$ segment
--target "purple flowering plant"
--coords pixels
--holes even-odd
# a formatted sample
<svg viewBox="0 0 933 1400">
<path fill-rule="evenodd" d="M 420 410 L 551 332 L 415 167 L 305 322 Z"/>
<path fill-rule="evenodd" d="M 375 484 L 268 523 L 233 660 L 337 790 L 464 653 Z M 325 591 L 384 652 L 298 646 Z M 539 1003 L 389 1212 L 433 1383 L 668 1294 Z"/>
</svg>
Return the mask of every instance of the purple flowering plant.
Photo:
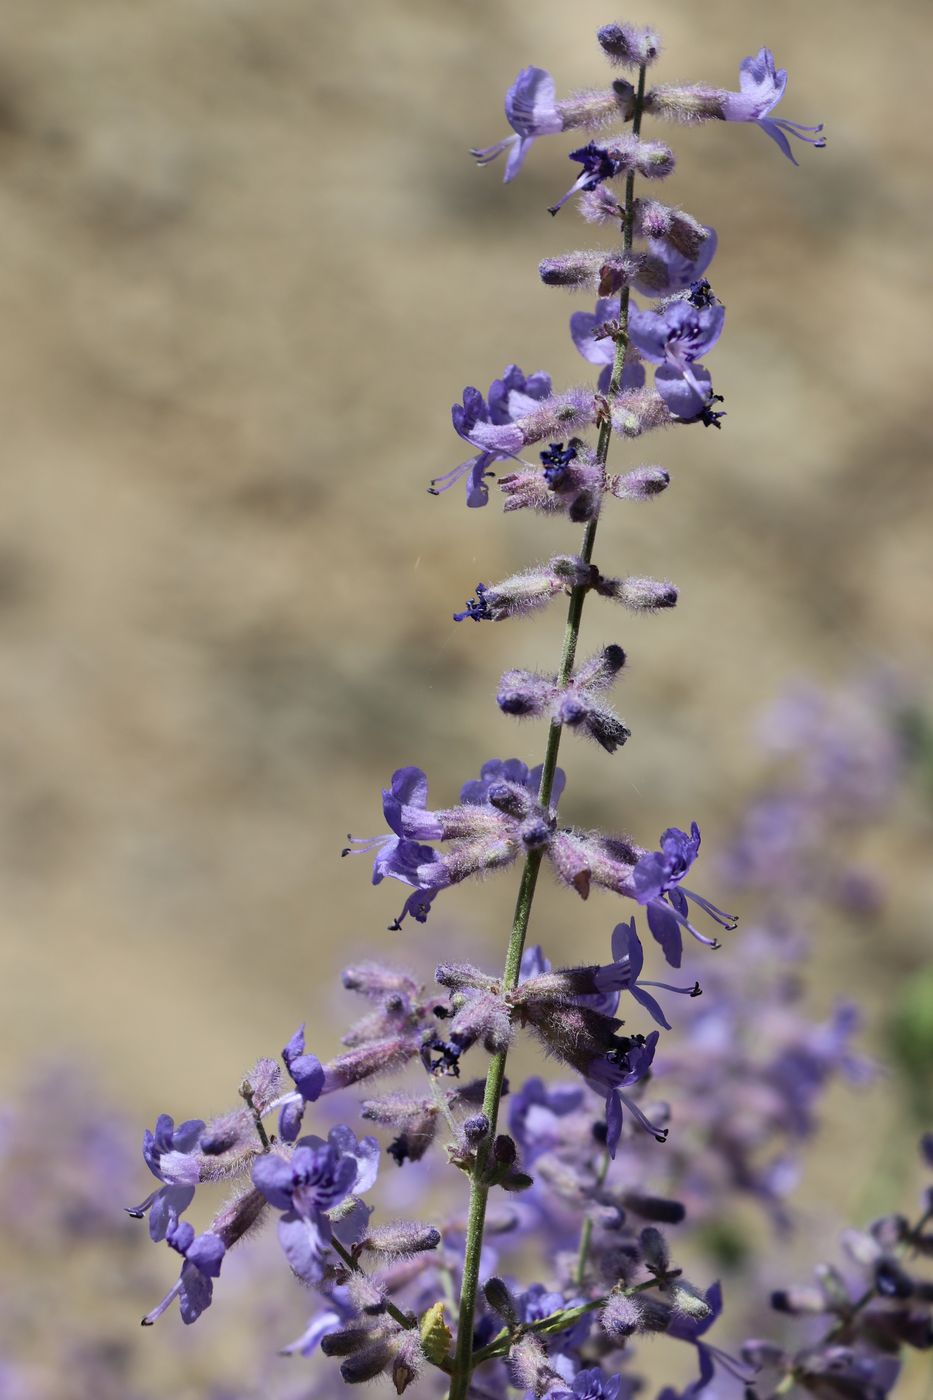
<svg viewBox="0 0 933 1400">
<path fill-rule="evenodd" d="M 417 1381 L 425 1393 L 463 1400 L 508 1394 L 557 1400 L 618 1400 L 652 1384 L 666 1397 L 697 1395 L 714 1381 L 762 1397 L 790 1392 L 875 1400 L 894 1386 L 900 1346 L 929 1347 L 933 1285 L 919 1278 L 913 1261 L 932 1252 L 929 1195 L 917 1224 L 894 1215 L 847 1239 L 851 1273 L 821 1269 L 818 1289 L 784 1289 L 771 1300 L 780 1313 L 824 1318 L 802 1347 L 756 1339 L 734 1354 L 709 1338 L 725 1304 L 718 1280 L 690 1281 L 671 1253 L 691 1221 L 715 1218 L 723 1203 L 744 1192 L 781 1229 L 796 1143 L 808 1134 L 823 1084 L 839 1071 L 861 1082 L 873 1072 L 850 1051 L 855 1013 L 843 1005 L 828 1025 L 812 1026 L 796 1009 L 786 979 L 773 976 L 755 1006 L 755 1035 L 748 1034 L 745 988 L 766 954 L 787 953 L 773 903 L 760 928 L 721 953 L 726 968 L 700 970 L 737 921 L 694 887 L 701 829 L 671 826 L 647 849 L 629 835 L 568 826 L 559 812 L 566 778 L 557 761 L 567 728 L 614 756 L 631 735 L 606 698 L 627 657 L 617 643 L 578 661 L 580 621 L 591 593 L 642 614 L 676 606 L 679 591 L 669 580 L 615 576 L 595 562 L 597 530 L 605 501 L 643 502 L 665 491 L 671 478 L 662 466 L 609 466 L 610 449 L 662 427 L 723 426 L 706 359 L 724 331 L 725 311 L 708 278 L 718 239 L 707 223 L 644 194 L 640 182 L 664 180 L 675 164 L 669 145 L 642 137 L 644 120 L 755 122 L 795 164 L 788 135 L 820 148 L 820 130 L 772 116 L 788 82 L 767 48 L 740 63 L 740 91 L 648 84 L 661 44 L 653 29 L 609 23 L 596 36 L 605 59 L 628 74 L 602 88 L 561 98 L 549 72 L 527 66 L 505 96 L 511 135 L 472 154 L 482 166 L 505 156 L 505 181 L 517 177 L 536 139 L 576 130 L 590 138 L 568 153 L 579 172 L 548 213 L 574 206 L 587 222 L 616 231 L 615 247 L 571 251 L 540 263 L 541 282 L 587 292 L 595 308 L 570 317 L 572 343 L 599 375 L 594 387 L 554 391 L 550 374 L 509 365 L 484 395 L 471 385 L 452 409 L 453 427 L 472 455 L 430 483 L 436 496 L 464 480 L 468 507 L 485 507 L 496 485 L 505 508 L 564 514 L 584 529 L 573 551 L 527 567 L 496 584 L 481 583 L 455 621 L 507 621 L 561 600 L 567 611 L 563 650 L 552 670 L 505 672 L 495 697 L 504 714 L 546 721 L 542 763 L 493 758 L 450 799 L 430 805 L 427 775 L 413 764 L 398 767 L 382 793 L 386 833 L 351 839 L 343 854 L 372 855 L 372 883 L 393 879 L 409 891 L 392 928 L 429 923 L 435 900 L 452 885 L 514 866 L 520 871 L 514 917 L 501 972 L 452 961 L 437 966 L 434 986 L 375 961 L 346 968 L 343 985 L 367 1004 L 331 1059 L 319 1060 L 299 1028 L 276 1059 L 261 1059 L 240 1085 L 241 1106 L 210 1121 L 159 1119 L 143 1153 L 160 1186 L 130 1212 L 182 1259 L 179 1278 L 143 1321 L 151 1325 L 177 1301 L 186 1324 L 208 1308 L 227 1253 L 263 1220 L 274 1220 L 284 1259 L 317 1300 L 306 1331 L 285 1352 L 333 1358 L 346 1385 L 388 1376 L 400 1395 Z M 379 1221 L 371 1197 L 384 1166 L 380 1140 L 341 1121 L 322 1137 L 305 1129 L 322 1099 L 359 1086 L 361 1123 L 389 1133 L 386 1155 L 407 1172 L 453 1166 L 446 1180 L 466 1183 L 469 1196 L 436 1224 L 419 1219 Z M 601 962 L 563 968 L 526 941 L 543 866 L 568 893 L 585 900 L 595 887 L 626 900 Z M 658 1333 L 684 1345 L 696 1377 L 682 1390 L 661 1389 L 632 1355 L 631 1339 Z M 572 1074 L 570 1082 L 508 1082 L 508 1054 L 521 1034 Z M 200 1186 L 228 1182 L 234 1191 L 200 1235 L 184 1217 Z M 522 1245 L 538 1242 L 543 1276 L 524 1282 L 513 1273 Z M 645 974 L 648 951 L 681 972 L 673 983 Z M 760 873 L 748 836 L 731 858 Z M 468 1054 L 487 1063 L 466 1073 Z"/>
</svg>

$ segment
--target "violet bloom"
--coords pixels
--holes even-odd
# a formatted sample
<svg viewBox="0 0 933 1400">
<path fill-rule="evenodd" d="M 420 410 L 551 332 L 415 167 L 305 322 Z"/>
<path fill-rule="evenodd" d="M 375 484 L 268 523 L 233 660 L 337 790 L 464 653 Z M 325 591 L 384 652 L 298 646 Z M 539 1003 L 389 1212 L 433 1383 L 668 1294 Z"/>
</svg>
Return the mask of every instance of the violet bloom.
<svg viewBox="0 0 933 1400">
<path fill-rule="evenodd" d="M 655 981 L 640 981 L 644 960 L 643 948 L 637 934 L 634 917 L 629 923 L 623 922 L 616 926 L 612 935 L 612 963 L 597 970 L 595 980 L 601 992 L 614 992 L 627 991 L 642 1006 L 646 1009 L 655 1021 L 665 1029 L 670 1030 L 670 1025 L 656 999 L 644 988 L 653 987 L 692 997 L 699 996 L 701 992 L 699 983 L 695 982 L 692 987 L 678 987 Z"/>
<path fill-rule="evenodd" d="M 371 838 L 349 838 L 352 844 L 343 850 L 342 855 L 363 854 L 375 851 L 372 882 L 375 886 L 387 877 L 415 887 L 391 928 L 397 930 L 405 916 L 410 915 L 418 922 L 425 923 L 436 890 L 420 888 L 417 871 L 438 858 L 433 848 L 406 837 L 402 829 L 402 815 L 405 808 L 426 808 L 428 784 L 426 775 L 418 767 L 410 766 L 397 770 L 392 776 L 389 789 L 383 791 L 383 811 L 392 834 Z"/>
<path fill-rule="evenodd" d="M 166 1235 L 167 1243 L 184 1258 L 179 1280 L 166 1296 L 142 1321 L 142 1325 L 151 1326 L 164 1313 L 174 1299 L 178 1297 L 181 1316 L 185 1324 L 192 1324 L 212 1302 L 213 1279 L 219 1276 L 226 1248 L 222 1239 L 210 1230 L 196 1236 L 193 1228 L 188 1222 L 180 1221 L 170 1227 Z"/>
<path fill-rule="evenodd" d="M 520 1149 L 522 1162 L 527 1169 L 538 1156 L 560 1145 L 563 1139 L 558 1120 L 579 1110 L 584 1099 L 581 1086 L 564 1084 L 548 1085 L 538 1077 L 532 1077 L 514 1094 L 509 1097 L 509 1131 Z"/>
<path fill-rule="evenodd" d="M 143 1156 L 151 1172 L 166 1185 L 148 1196 L 139 1206 L 127 1209 L 127 1213 L 138 1219 L 148 1212 L 150 1237 L 155 1242 L 165 1239 L 169 1230 L 177 1226 L 181 1213 L 191 1204 L 200 1175 L 200 1155 L 196 1150 L 205 1124 L 203 1120 L 188 1120 L 175 1129 L 173 1117 L 164 1113 L 158 1117 L 154 1134 L 147 1129 L 144 1135 Z"/>
<path fill-rule="evenodd" d="M 282 1057 L 288 1071 L 295 1084 L 297 1092 L 287 1097 L 281 1108 L 279 1119 L 279 1134 L 283 1141 L 290 1143 L 297 1139 L 300 1129 L 306 1103 L 314 1102 L 319 1098 L 325 1084 L 325 1070 L 315 1055 L 305 1053 L 304 1023 L 282 1050 Z"/>
<path fill-rule="evenodd" d="M 505 100 L 505 115 L 515 134 L 483 149 L 474 149 L 470 152 L 482 166 L 509 150 L 503 181 L 510 182 L 519 173 L 526 155 L 536 138 L 550 134 L 557 134 L 563 130 L 563 121 L 557 107 L 555 82 L 546 70 L 530 66 L 522 70 L 508 90 Z"/>
<path fill-rule="evenodd" d="M 301 1138 L 289 1158 L 270 1151 L 253 1163 L 253 1182 L 269 1204 L 283 1212 L 278 1227 L 279 1239 L 289 1264 L 298 1277 L 310 1284 L 319 1283 L 324 1276 L 324 1257 L 332 1235 L 329 1213 L 352 1194 L 367 1191 L 377 1178 L 379 1146 L 374 1138 L 363 1138 L 358 1143 L 351 1129 L 341 1125 L 331 1131 L 327 1143 L 316 1137 Z"/>
<path fill-rule="evenodd" d="M 682 929 L 686 930 L 702 943 L 711 947 L 719 947 L 718 941 L 701 934 L 690 921 L 688 899 L 697 905 L 720 925 L 730 931 L 736 926 L 736 920 L 719 909 L 706 899 L 681 886 L 681 881 L 696 860 L 700 844 L 699 826 L 693 822 L 689 838 L 680 828 L 669 828 L 661 836 L 661 850 L 642 856 L 634 867 L 631 879 L 634 897 L 647 908 L 649 928 L 671 966 L 680 967 L 682 959 Z"/>
<path fill-rule="evenodd" d="M 589 1065 L 585 1076 L 588 1084 L 595 1092 L 605 1095 L 606 1108 L 607 1147 L 610 1157 L 614 1158 L 621 1134 L 624 1105 L 642 1128 L 661 1142 L 667 1141 L 667 1129 L 655 1126 L 624 1091 L 642 1080 L 650 1070 L 660 1033 L 654 1030 L 647 1036 L 619 1037 L 618 1049 L 598 1055 Z"/>
<path fill-rule="evenodd" d="M 592 141 L 585 146 L 569 153 L 569 158 L 582 166 L 581 173 L 566 193 L 553 205 L 549 207 L 548 212 L 553 215 L 576 193 L 595 189 L 606 180 L 615 177 L 619 172 L 622 163 L 603 147 Z"/>
<path fill-rule="evenodd" d="M 707 237 L 700 244 L 694 257 L 690 258 L 660 238 L 649 238 L 647 244 L 648 256 L 643 270 L 634 277 L 632 284 L 634 289 L 647 296 L 656 297 L 670 296 L 690 288 L 693 283 L 704 275 L 711 263 L 718 246 L 718 238 L 714 229 L 706 227 Z"/>
<path fill-rule="evenodd" d="M 570 1390 L 563 1389 L 549 1392 L 549 1400 L 619 1400 L 620 1391 L 622 1386 L 622 1379 L 619 1373 L 608 1378 L 600 1368 L 595 1367 L 579 1372 L 573 1379 Z"/>
<path fill-rule="evenodd" d="M 589 363 L 601 366 L 598 382 L 599 393 L 608 393 L 615 356 L 615 343 L 610 334 L 597 339 L 595 333 L 598 328 L 611 321 L 618 312 L 618 300 L 602 298 L 597 301 L 594 313 L 577 312 L 572 315 L 570 321 L 571 336 L 578 351 Z M 638 360 L 625 362 L 620 385 L 621 389 L 632 389 L 644 387 L 645 373 L 643 365 Z"/>
<path fill-rule="evenodd" d="M 538 402 L 549 397 L 552 385 L 550 376 L 540 371 L 526 377 L 516 365 L 509 365 L 500 379 L 493 381 L 486 399 L 473 387 L 464 390 L 462 405 L 454 405 L 451 410 L 453 425 L 459 436 L 480 450 L 477 454 L 445 474 L 432 480 L 430 494 L 440 494 L 465 477 L 468 507 L 480 508 L 489 502 L 486 480 L 495 461 L 513 458 L 523 445 L 522 435 L 513 420 L 532 412 Z"/>
<path fill-rule="evenodd" d="M 659 366 L 656 382 L 658 391 L 678 417 L 694 419 L 710 406 L 713 396 L 708 374 L 703 371 L 701 380 L 694 371 L 694 363 L 716 344 L 721 334 L 724 320 L 724 308 L 720 302 L 703 297 L 699 306 L 689 299 L 679 299 L 669 303 L 659 311 L 642 311 L 635 306 L 630 312 L 629 326 L 632 342 L 647 360 Z M 678 380 L 683 382 L 685 389 L 678 388 Z"/>
<path fill-rule="evenodd" d="M 824 125 L 806 126 L 780 118 L 771 118 L 770 114 L 779 103 L 785 92 L 787 80 L 786 70 L 776 70 L 773 53 L 763 46 L 756 56 L 745 57 L 740 66 L 740 92 L 726 92 L 722 94 L 722 114 L 725 121 L 754 122 L 773 139 L 792 164 L 798 165 L 785 132 L 817 148 L 823 148 L 826 143 L 821 134 Z"/>
<path fill-rule="evenodd" d="M 502 760 L 492 759 L 482 765 L 480 778 L 466 782 L 461 789 L 461 801 L 473 805 L 482 805 L 488 802 L 489 790 L 498 783 L 509 782 L 524 787 L 533 798 L 537 798 L 543 765 L 538 765 L 531 770 L 519 759 Z M 562 769 L 556 768 L 554 776 L 550 801 L 553 806 L 558 803 L 565 787 L 566 775 Z"/>
</svg>

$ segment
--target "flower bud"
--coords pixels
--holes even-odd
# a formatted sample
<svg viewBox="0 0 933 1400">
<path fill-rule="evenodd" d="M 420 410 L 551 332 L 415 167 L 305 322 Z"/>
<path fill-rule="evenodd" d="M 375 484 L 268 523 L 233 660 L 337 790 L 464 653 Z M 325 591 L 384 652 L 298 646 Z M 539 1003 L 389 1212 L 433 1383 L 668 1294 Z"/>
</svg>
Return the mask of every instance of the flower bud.
<svg viewBox="0 0 933 1400">
<path fill-rule="evenodd" d="M 635 201 L 635 233 L 644 237 L 662 241 L 691 261 L 696 259 L 701 247 L 711 235 L 712 231 L 690 215 L 654 200 L 640 199 Z"/>
<path fill-rule="evenodd" d="M 466 1050 L 480 1040 L 489 1054 L 495 1054 L 509 1047 L 512 1040 L 512 1029 L 508 1007 L 500 997 L 491 993 L 480 993 L 467 1001 L 452 1019 L 449 1029 L 450 1039 L 462 1050 Z"/>
<path fill-rule="evenodd" d="M 353 1271 L 347 1280 L 346 1285 L 350 1298 L 356 1312 L 369 1316 L 376 1316 L 385 1312 L 386 1302 L 384 1289 L 373 1279 L 364 1273 Z"/>
<path fill-rule="evenodd" d="M 500 681 L 497 694 L 497 704 L 504 713 L 519 716 L 540 716 L 544 714 L 557 689 L 555 681 L 536 673 L 514 669 L 504 673 Z"/>
<path fill-rule="evenodd" d="M 656 1227 L 650 1226 L 642 1230 L 639 1237 L 639 1243 L 646 1267 L 652 1272 L 658 1275 L 662 1275 L 668 1272 L 670 1264 L 669 1252 L 665 1238 Z"/>
<path fill-rule="evenodd" d="M 469 1147 L 476 1147 L 489 1136 L 490 1122 L 486 1114 L 479 1114 L 466 1119 L 462 1126 L 464 1137 Z"/>
<path fill-rule="evenodd" d="M 635 611 L 653 611 L 674 607 L 678 599 L 678 590 L 671 582 L 634 577 L 620 580 L 613 580 L 612 596 L 629 609 Z"/>
<path fill-rule="evenodd" d="M 538 1397 L 544 1394 L 552 1377 L 543 1345 L 533 1334 L 527 1334 L 510 1348 L 507 1359 L 507 1367 L 511 1383 L 518 1389 Z"/>
<path fill-rule="evenodd" d="M 347 1384 L 364 1383 L 375 1378 L 384 1371 L 393 1357 L 393 1350 L 386 1338 L 380 1338 L 350 1356 L 340 1364 L 340 1372 L 343 1379 Z"/>
<path fill-rule="evenodd" d="M 770 1297 L 771 1307 L 778 1312 L 794 1315 L 813 1313 L 822 1313 L 827 1311 L 827 1300 L 822 1290 L 813 1285 L 799 1285 L 787 1289 L 773 1291 Z"/>
<path fill-rule="evenodd" d="M 396 969 L 387 967 L 375 962 L 365 962 L 345 968 L 341 975 L 342 984 L 345 989 L 355 991 L 371 999 L 379 999 L 392 992 L 400 991 L 412 997 L 417 996 L 420 990 L 419 985 L 411 976 Z"/>
<path fill-rule="evenodd" d="M 621 1198 L 626 1208 L 644 1219 L 653 1220 L 663 1224 L 676 1225 L 684 1220 L 686 1213 L 684 1205 L 677 1201 L 625 1191 Z"/>
<path fill-rule="evenodd" d="M 539 274 L 545 285 L 595 291 L 600 296 L 609 296 L 630 285 L 639 274 L 644 258 L 643 254 L 611 253 L 604 250 L 577 250 L 572 252 L 545 259 L 539 265 Z M 569 426 L 566 422 L 554 426 L 565 428 Z"/>
<path fill-rule="evenodd" d="M 464 963 L 439 964 L 435 971 L 435 980 L 442 986 L 454 991 L 470 989 L 497 991 L 499 987 L 499 981 L 470 964 Z"/>
<path fill-rule="evenodd" d="M 401 1395 L 413 1381 L 417 1379 L 424 1365 L 425 1355 L 420 1339 L 414 1329 L 402 1332 L 397 1345 L 391 1371 L 391 1378 L 397 1394 Z"/>
<path fill-rule="evenodd" d="M 226 1203 L 215 1216 L 209 1228 L 210 1233 L 218 1236 L 227 1250 L 253 1230 L 264 1213 L 267 1204 L 266 1199 L 258 1189 L 251 1187 Z"/>
<path fill-rule="evenodd" d="M 663 492 L 670 485 L 670 475 L 664 468 L 653 466 L 644 466 L 626 474 L 610 476 L 607 481 L 607 488 L 611 494 L 620 499 L 637 500 L 645 500 Z"/>
<path fill-rule="evenodd" d="M 674 1312 L 694 1321 L 703 1321 L 711 1315 L 713 1309 L 707 1299 L 690 1285 L 685 1283 L 677 1283 L 671 1289 L 669 1295 Z"/>
<path fill-rule="evenodd" d="M 525 445 L 567 434 L 572 430 L 589 426 L 594 421 L 595 409 L 592 390 L 579 387 L 537 402 L 530 413 L 518 420 Z"/>
<path fill-rule="evenodd" d="M 631 84 L 624 80 L 616 80 L 609 89 L 580 91 L 557 103 L 557 110 L 561 118 L 563 130 L 582 128 L 594 130 L 614 123 L 631 120 L 634 109 L 634 90 Z"/>
<path fill-rule="evenodd" d="M 626 390 L 615 396 L 610 402 L 611 419 L 614 430 L 626 438 L 635 438 L 648 431 L 670 426 L 675 420 L 666 403 L 654 389 L 641 388 Z"/>
<path fill-rule="evenodd" d="M 722 90 L 698 84 L 681 86 L 661 85 L 653 88 L 645 95 L 644 110 L 654 116 L 686 124 L 696 124 L 711 120 L 725 120 L 725 101 L 727 94 Z"/>
<path fill-rule="evenodd" d="M 582 191 L 578 197 L 577 208 L 584 220 L 593 224 L 609 224 L 618 225 L 624 220 L 625 210 L 612 190 L 607 184 L 600 184 L 595 189 Z"/>
<path fill-rule="evenodd" d="M 645 179 L 663 179 L 673 172 L 676 163 L 673 151 L 664 142 L 644 141 L 632 135 L 628 135 L 603 144 L 608 157 L 617 163 L 620 169 L 629 170 L 633 169 Z"/>
<path fill-rule="evenodd" d="M 441 1233 L 437 1228 L 418 1222 L 397 1221 L 372 1229 L 361 1243 L 361 1248 L 390 1258 L 406 1258 L 425 1251 L 436 1249 L 441 1241 Z"/>
<path fill-rule="evenodd" d="M 514 1330 L 518 1317 L 517 1308 L 513 1296 L 505 1283 L 501 1278 L 494 1276 L 485 1281 L 483 1291 L 487 1303 L 492 1310 L 502 1317 L 509 1328 Z"/>
<path fill-rule="evenodd" d="M 350 1050 L 328 1061 L 323 1067 L 325 1075 L 323 1093 L 327 1093 L 350 1086 L 374 1075 L 393 1071 L 399 1068 L 417 1052 L 417 1047 L 406 1037 L 396 1036 L 386 1039 L 372 1042 Z"/>
<path fill-rule="evenodd" d="M 370 1344 L 374 1335 L 373 1330 L 369 1327 L 359 1325 L 346 1327 L 327 1333 L 321 1338 L 320 1347 L 325 1356 L 332 1357 L 349 1356 Z"/>
<path fill-rule="evenodd" d="M 626 23 L 612 23 L 602 26 L 597 32 L 597 40 L 612 65 L 631 68 L 646 67 L 653 63 L 661 51 L 661 44 L 657 33 L 649 27 L 642 27 Z"/>
</svg>

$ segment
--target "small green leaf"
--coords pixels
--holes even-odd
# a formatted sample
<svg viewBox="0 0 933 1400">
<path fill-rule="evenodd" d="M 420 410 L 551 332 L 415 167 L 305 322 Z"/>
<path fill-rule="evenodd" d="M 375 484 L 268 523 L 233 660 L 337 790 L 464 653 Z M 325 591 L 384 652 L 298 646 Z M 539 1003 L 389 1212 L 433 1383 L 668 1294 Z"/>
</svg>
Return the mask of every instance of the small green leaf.
<svg viewBox="0 0 933 1400">
<path fill-rule="evenodd" d="M 452 1335 L 445 1319 L 445 1304 L 439 1300 L 425 1312 L 420 1321 L 420 1337 L 425 1356 L 432 1364 L 440 1366 L 448 1359 L 452 1339 Z"/>
</svg>

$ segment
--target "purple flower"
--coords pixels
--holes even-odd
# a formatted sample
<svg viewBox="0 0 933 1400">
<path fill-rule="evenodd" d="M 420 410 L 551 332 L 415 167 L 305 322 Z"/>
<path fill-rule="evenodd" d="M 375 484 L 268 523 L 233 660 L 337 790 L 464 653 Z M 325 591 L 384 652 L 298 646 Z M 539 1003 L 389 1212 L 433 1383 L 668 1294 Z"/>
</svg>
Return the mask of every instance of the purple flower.
<svg viewBox="0 0 933 1400">
<path fill-rule="evenodd" d="M 554 80 L 546 70 L 530 66 L 522 70 L 508 90 L 505 101 L 505 114 L 515 133 L 487 148 L 470 150 L 480 165 L 486 165 L 508 149 L 504 181 L 509 182 L 520 172 L 527 151 L 538 137 L 563 131 L 563 120 L 557 108 Z"/>
<path fill-rule="evenodd" d="M 652 297 L 665 297 L 687 290 L 695 281 L 703 276 L 710 265 L 717 249 L 718 239 L 714 229 L 706 227 L 707 236 L 700 244 L 694 257 L 688 257 L 664 240 L 652 237 L 648 239 L 648 254 L 643 269 L 633 278 L 633 287 L 644 295 Z"/>
<path fill-rule="evenodd" d="M 736 921 L 701 896 L 680 887 L 681 881 L 696 860 L 700 844 L 699 826 L 693 822 L 689 838 L 680 828 L 669 828 L 661 836 L 661 850 L 642 856 L 634 867 L 631 879 L 634 897 L 646 907 L 649 927 L 671 966 L 679 967 L 682 959 L 682 929 L 686 929 L 699 941 L 711 947 L 719 947 L 717 941 L 698 932 L 689 919 L 688 897 L 720 925 L 730 931 L 735 927 Z"/>
<path fill-rule="evenodd" d="M 720 420 L 725 414 L 712 408 L 713 404 L 723 401 L 722 396 L 713 394 L 710 373 L 702 366 L 696 362 L 689 367 L 689 377 L 682 374 L 672 366 L 667 364 L 659 366 L 655 373 L 655 387 L 659 396 L 676 419 L 685 423 L 701 422 L 706 426 L 721 427 Z"/>
<path fill-rule="evenodd" d="M 548 212 L 554 216 L 568 199 L 578 192 L 594 190 L 606 180 L 615 177 L 619 172 L 623 163 L 607 149 L 591 141 L 585 146 L 569 153 L 569 158 L 582 166 L 581 173 L 571 187 L 554 205 L 550 206 Z"/>
<path fill-rule="evenodd" d="M 618 302 L 608 298 L 602 298 L 597 301 L 594 313 L 577 312 L 572 315 L 570 321 L 571 336 L 578 351 L 589 363 L 601 366 L 597 389 L 602 393 L 608 392 L 615 355 L 615 343 L 610 334 L 596 339 L 595 331 L 614 317 L 618 310 Z M 620 387 L 626 389 L 643 387 L 645 380 L 644 366 L 638 360 L 625 362 Z"/>
<path fill-rule="evenodd" d="M 290 1075 L 296 1086 L 297 1094 L 288 1097 L 282 1106 L 279 1118 L 279 1132 L 283 1142 L 294 1142 L 300 1131 L 305 1104 L 316 1101 L 324 1088 L 325 1072 L 316 1056 L 305 1053 L 304 1023 L 282 1050 L 282 1057 Z"/>
<path fill-rule="evenodd" d="M 205 1124 L 203 1120 L 188 1120 L 175 1129 L 173 1117 L 163 1113 L 157 1120 L 154 1133 L 145 1130 L 143 1146 L 144 1158 L 152 1174 L 165 1183 L 161 1190 L 152 1193 L 138 1206 L 126 1210 L 135 1219 L 149 1212 L 149 1236 L 155 1242 L 165 1239 L 169 1230 L 177 1226 L 180 1216 L 192 1201 L 200 1175 L 200 1155 L 196 1150 Z"/>
<path fill-rule="evenodd" d="M 550 1391 L 550 1400 L 618 1400 L 622 1383 L 621 1374 L 616 1374 L 608 1378 L 599 1367 L 581 1371 L 574 1377 L 570 1390 Z"/>
<path fill-rule="evenodd" d="M 798 165 L 785 132 L 819 149 L 827 144 L 821 134 L 824 125 L 804 126 L 781 118 L 771 119 L 770 114 L 783 97 L 787 81 L 786 69 L 776 70 L 773 54 L 763 46 L 756 56 L 745 57 L 740 66 L 740 92 L 726 92 L 722 94 L 722 111 L 725 121 L 754 122 L 771 137 L 791 162 Z"/>
<path fill-rule="evenodd" d="M 488 488 L 485 483 L 495 461 L 511 458 L 523 445 L 522 434 L 514 425 L 514 420 L 533 411 L 535 405 L 551 394 L 551 377 L 540 371 L 526 377 L 516 365 L 509 365 L 500 379 L 493 381 L 486 400 L 474 387 L 464 389 L 463 404 L 452 406 L 452 422 L 457 433 L 472 445 L 480 448 L 479 453 L 443 475 L 432 480 L 430 490 L 432 494 L 440 494 L 465 477 L 467 481 L 467 505 L 476 509 L 488 503 Z"/>
<path fill-rule="evenodd" d="M 504 760 L 492 759 L 483 764 L 479 779 L 467 781 L 461 789 L 461 801 L 473 805 L 482 805 L 488 803 L 490 790 L 497 784 L 506 782 L 515 784 L 526 789 L 533 798 L 537 798 L 543 764 L 529 770 L 526 764 L 517 759 Z M 564 771 L 558 767 L 555 771 L 552 787 L 551 804 L 558 804 L 567 780 Z"/>
<path fill-rule="evenodd" d="M 725 309 L 718 301 L 699 298 L 703 303 L 697 306 L 689 299 L 679 299 L 669 303 L 659 311 L 642 311 L 634 306 L 630 312 L 630 333 L 633 342 L 645 359 L 660 366 L 656 376 L 656 387 L 670 409 L 680 418 L 690 422 L 708 413 L 713 397 L 709 375 L 699 366 L 694 370 L 694 362 L 714 346 L 721 335 Z"/>
<path fill-rule="evenodd" d="M 372 838 L 349 838 L 352 844 L 343 850 L 342 855 L 363 854 L 375 851 L 372 882 L 375 886 L 387 877 L 415 887 L 415 892 L 408 899 L 392 927 L 397 930 L 406 915 L 425 923 L 436 890 L 421 888 L 417 872 L 439 857 L 431 847 L 412 840 L 403 831 L 402 822 L 406 810 L 424 809 L 427 801 L 428 785 L 426 775 L 417 767 L 410 766 L 397 770 L 392 776 L 389 789 L 383 791 L 383 813 L 393 834 Z"/>
<path fill-rule="evenodd" d="M 677 299 L 657 311 L 643 311 L 636 307 L 630 308 L 629 325 L 631 338 L 646 360 L 659 365 L 668 364 L 686 375 L 691 364 L 700 358 L 716 344 L 722 332 L 725 308 L 717 301 L 698 307 L 687 299 Z"/>
<path fill-rule="evenodd" d="M 332 1232 L 328 1214 L 351 1194 L 364 1192 L 374 1184 L 378 1168 L 378 1143 L 372 1138 L 357 1140 L 351 1129 L 342 1125 L 330 1131 L 327 1143 L 316 1137 L 301 1138 L 289 1158 L 272 1151 L 257 1159 L 253 1165 L 253 1182 L 269 1204 L 283 1212 L 278 1228 L 280 1243 L 295 1274 L 307 1283 L 318 1283 L 324 1276 L 323 1260 Z"/>
<path fill-rule="evenodd" d="M 654 1031 L 647 1036 L 619 1037 L 618 1049 L 595 1056 L 587 1067 L 586 1080 L 596 1093 L 605 1094 L 606 1110 L 607 1146 L 610 1156 L 614 1158 L 621 1134 L 623 1119 L 623 1103 L 643 1129 L 663 1143 L 667 1137 L 667 1130 L 656 1127 L 623 1090 L 632 1087 L 648 1074 L 653 1060 L 660 1032 Z"/>
<path fill-rule="evenodd" d="M 628 991 L 639 1004 L 645 1008 L 656 1022 L 669 1031 L 671 1027 L 656 999 L 643 988 L 653 987 L 693 997 L 700 994 L 699 982 L 690 987 L 678 987 L 654 981 L 639 981 L 644 961 L 643 949 L 637 934 L 634 917 L 630 923 L 618 923 L 612 934 L 612 947 L 613 963 L 598 969 L 595 980 L 601 992 Z"/>
<path fill-rule="evenodd" d="M 144 1326 L 152 1325 L 165 1311 L 177 1296 L 181 1315 L 185 1324 L 192 1324 L 211 1303 L 213 1290 L 213 1279 L 219 1276 L 226 1247 L 223 1240 L 210 1230 L 196 1237 L 193 1227 L 186 1221 L 177 1222 L 167 1230 L 166 1240 L 184 1259 L 179 1280 L 166 1296 L 142 1321 Z"/>
<path fill-rule="evenodd" d="M 527 1167 L 542 1153 L 550 1150 L 563 1140 L 556 1121 L 578 1110 L 582 1106 L 583 1090 L 577 1085 L 560 1084 L 547 1086 L 539 1077 L 531 1077 L 509 1100 L 509 1132 L 520 1148 L 523 1164 Z"/>
</svg>

